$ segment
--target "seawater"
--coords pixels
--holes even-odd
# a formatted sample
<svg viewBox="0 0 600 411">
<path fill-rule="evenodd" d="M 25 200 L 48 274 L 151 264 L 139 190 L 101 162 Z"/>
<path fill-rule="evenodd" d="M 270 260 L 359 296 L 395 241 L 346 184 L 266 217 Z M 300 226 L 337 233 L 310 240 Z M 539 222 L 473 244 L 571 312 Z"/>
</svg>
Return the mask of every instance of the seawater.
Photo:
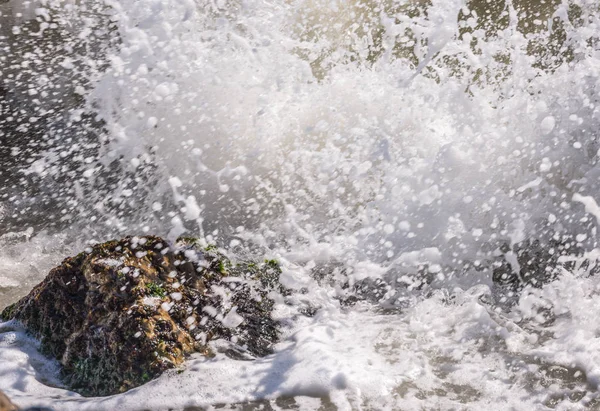
<svg viewBox="0 0 600 411">
<path fill-rule="evenodd" d="M 22 296 L 57 263 L 93 243 L 124 235 L 200 236 L 235 256 L 265 256 L 282 262 L 283 283 L 298 292 L 280 302 L 276 314 L 285 325 L 284 337 L 273 355 L 252 361 L 237 361 L 219 353 L 215 359 L 192 358 L 181 375 L 173 372 L 128 393 L 101 399 L 86 399 L 60 388 L 56 364 L 36 353 L 36 345 L 15 323 L 0 324 L 0 388 L 20 405 L 43 404 L 60 409 L 191 409 L 222 404 L 309 409 L 479 409 L 486 406 L 507 409 L 583 409 L 595 406 L 600 373 L 598 278 L 593 275 L 598 256 L 599 184 L 598 150 L 600 53 L 598 43 L 600 11 L 595 1 L 311 1 L 148 0 L 113 2 L 10 2 L 0 5 L 0 86 L 2 154 L 0 200 L 0 300 L 4 306 Z M 530 246 L 532 264 L 541 272 L 528 287 L 517 290 L 493 281 L 494 270 L 503 258 L 508 274 L 523 280 L 515 250 Z M 312 318 L 298 313 L 308 306 L 317 311 Z"/>
</svg>

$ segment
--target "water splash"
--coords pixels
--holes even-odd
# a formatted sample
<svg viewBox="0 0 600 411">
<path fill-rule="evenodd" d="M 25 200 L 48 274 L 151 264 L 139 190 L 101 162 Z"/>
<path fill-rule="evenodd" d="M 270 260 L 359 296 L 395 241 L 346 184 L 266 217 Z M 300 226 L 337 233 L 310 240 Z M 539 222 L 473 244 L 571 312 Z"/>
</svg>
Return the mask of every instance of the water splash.
<svg viewBox="0 0 600 411">
<path fill-rule="evenodd" d="M 410 408 L 406 398 L 440 404 L 436 389 L 453 393 L 453 401 L 494 402 L 499 394 L 475 385 L 484 367 L 493 367 L 516 381 L 533 369 L 540 352 L 549 353 L 546 359 L 570 366 L 573 356 L 557 356 L 568 339 L 541 336 L 579 329 L 581 320 L 560 321 L 560 294 L 580 286 L 584 304 L 596 304 L 590 280 L 564 273 L 595 265 L 597 230 L 592 198 L 598 201 L 598 29 L 600 10 L 589 0 L 553 2 L 507 1 L 493 4 L 458 1 L 295 1 L 277 2 L 144 0 L 135 2 L 78 3 L 61 10 L 49 2 L 37 7 L 11 4 L 10 31 L 0 41 L 11 46 L 20 66 L 1 60 L 3 110 L 14 114 L 2 124 L 3 138 L 12 138 L 1 153 L 7 160 L 1 171 L 8 181 L 0 194 L 6 231 L 49 230 L 85 242 L 124 234 L 201 235 L 235 253 L 243 253 L 240 240 L 284 261 L 288 282 L 308 291 L 303 298 L 315 307 L 334 306 L 358 296 L 380 304 L 380 308 L 413 310 L 399 318 L 385 360 L 392 364 L 397 344 L 411 344 L 428 330 L 410 330 L 419 315 L 449 310 L 449 323 L 432 326 L 431 351 L 419 350 L 414 359 L 424 374 L 393 376 L 389 397 Z M 460 350 L 502 354 L 461 366 L 454 380 L 443 369 Z M 520 294 L 484 291 L 504 281 L 540 284 L 559 278 L 540 291 L 530 288 Z M 553 329 L 526 329 L 552 306 L 557 319 Z M 47 44 L 27 54 L 22 52 L 27 27 Z M 534 405 L 544 401 L 542 389 L 524 388 Z M 388 332 L 377 327 L 365 333 L 364 345 L 378 347 L 368 336 Z M 593 369 L 584 369 L 587 383 L 593 385 Z M 436 367 L 435 350 L 448 351 Z M 503 364 L 509 356 L 523 368 Z M 34 16 L 38 23 L 18 23 Z M 564 313 L 584 307 L 575 303 Z M 500 304 L 509 297 L 513 308 Z"/>
</svg>

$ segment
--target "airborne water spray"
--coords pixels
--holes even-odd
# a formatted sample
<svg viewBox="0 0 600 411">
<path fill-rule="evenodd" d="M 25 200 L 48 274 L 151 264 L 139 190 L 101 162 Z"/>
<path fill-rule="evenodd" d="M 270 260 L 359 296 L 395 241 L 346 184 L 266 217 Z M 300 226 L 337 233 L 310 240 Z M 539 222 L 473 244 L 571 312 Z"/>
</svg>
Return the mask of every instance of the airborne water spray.
<svg viewBox="0 0 600 411">
<path fill-rule="evenodd" d="M 231 402 L 234 385 L 244 392 L 243 400 L 282 395 L 330 396 L 339 407 L 459 407 L 465 402 L 481 407 L 506 398 L 506 392 L 534 407 L 544 403 L 578 406 L 593 399 L 593 391 L 581 393 L 582 381 L 595 382 L 596 334 L 585 327 L 596 310 L 594 269 L 597 234 L 591 199 L 598 198 L 598 6 L 592 1 L 534 3 L 437 1 L 428 2 L 312 1 L 262 2 L 144 1 L 107 3 L 87 14 L 85 2 L 71 6 L 86 24 L 64 27 L 65 44 L 83 44 L 59 49 L 48 64 L 36 63 L 36 54 L 19 53 L 20 65 L 2 63 L 3 89 L 26 97 L 9 101 L 36 102 L 28 84 L 18 82 L 19 73 L 43 73 L 56 84 L 38 105 L 51 117 L 25 140 L 36 144 L 41 134 L 49 142 L 29 152 L 16 149 L 2 175 L 10 175 L 1 200 L 12 231 L 45 228 L 39 221 L 54 221 L 47 234 L 25 235 L 5 251 L 8 262 L 20 257 L 18 273 L 30 272 L 25 250 L 48 247 L 50 234 L 85 241 L 129 234 L 200 235 L 236 252 L 242 239 L 266 250 L 283 261 L 286 278 L 300 290 L 296 299 L 319 309 L 314 319 L 298 319 L 296 332 L 272 359 L 251 364 L 262 379 L 252 381 L 234 361 L 200 365 L 216 376 L 213 385 L 201 388 L 218 401 Z M 180 383 L 182 404 L 204 404 L 207 400 L 186 387 L 199 386 L 191 373 L 164 383 L 165 391 Z M 352 308 L 339 308 L 366 297 L 395 315 L 384 316 L 367 311 L 370 306 L 359 302 Z M 490 304 L 513 292 L 514 307 Z M 31 104 L 15 103 L 22 118 L 30 119 Z M 24 177 L 33 179 L 33 195 L 20 189 Z M 15 42 L 23 27 L 2 38 Z M 67 90 L 76 101 L 64 100 L 57 90 Z M 58 18 L 70 8 L 49 7 Z M 365 349 L 358 355 L 343 351 L 357 345 Z M 505 294 L 489 291 L 494 281 Z M 37 17 L 42 25 L 47 18 L 41 9 Z M 551 396 L 544 387 L 557 383 Z M 568 377 L 557 378 L 554 366 Z M 19 282 L 17 274 L 4 277 Z M 149 392 L 141 390 L 134 402 Z"/>
</svg>

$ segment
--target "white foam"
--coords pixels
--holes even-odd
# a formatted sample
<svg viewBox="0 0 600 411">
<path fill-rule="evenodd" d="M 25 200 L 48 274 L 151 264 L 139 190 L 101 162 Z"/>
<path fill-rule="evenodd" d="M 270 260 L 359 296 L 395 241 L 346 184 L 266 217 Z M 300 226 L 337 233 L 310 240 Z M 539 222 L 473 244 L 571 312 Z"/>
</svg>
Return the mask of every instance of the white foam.
<svg viewBox="0 0 600 411">
<path fill-rule="evenodd" d="M 574 394 L 566 381 L 543 375 L 544 365 L 578 367 L 592 388 L 598 385 L 595 316 L 598 284 L 588 276 L 597 258 L 597 230 L 588 213 L 600 220 L 593 194 L 600 190 L 600 169 L 597 164 L 598 92 L 597 6 L 593 0 L 577 1 L 586 17 L 571 25 L 566 2 L 553 15 L 563 20 L 574 52 L 572 61 L 546 70 L 533 54 L 531 40 L 543 45 L 556 27 L 525 35 L 519 31 L 518 10 L 507 4 L 508 25 L 486 40 L 482 29 L 459 35 L 467 26 L 476 27 L 475 15 L 459 1 L 433 0 L 427 12 L 409 17 L 404 9 L 365 9 L 362 2 L 311 1 L 239 2 L 127 0 L 109 4 L 122 42 L 108 55 L 109 69 L 91 75 L 93 89 L 85 97 L 107 126 L 99 157 L 83 173 L 92 182 L 98 171 L 122 157 L 123 175 L 116 178 L 112 197 L 90 204 L 78 197 L 78 206 L 102 210 L 115 203 L 136 207 L 136 213 L 116 212 L 105 220 L 109 232 L 148 230 L 149 220 L 156 231 L 172 240 L 185 232 L 236 249 L 244 239 L 284 264 L 283 283 L 297 291 L 276 315 L 291 327 L 273 355 L 253 361 L 235 361 L 224 356 L 190 361 L 182 374 L 169 373 L 143 387 L 106 399 L 89 399 L 40 383 L 36 367 L 47 364 L 20 330 L 2 332 L 0 386 L 20 405 L 43 403 L 62 409 L 175 408 L 300 395 L 307 410 L 316 403 L 306 397 L 327 398 L 341 409 L 492 408 L 500 404 L 517 409 L 541 408 L 551 395 Z M 558 262 L 573 262 L 575 268 L 544 288 L 525 292 L 511 311 L 487 305 L 493 298 L 490 259 L 504 248 L 556 232 L 559 240 L 574 237 L 588 253 L 584 258 L 564 256 Z M 83 249 L 98 225 L 91 222 L 72 246 L 57 238 L 29 233 L 0 249 L 0 286 L 16 292 L 7 295 L 7 303 L 24 294 L 60 259 Z M 382 315 L 361 305 L 341 310 L 337 298 L 347 296 L 358 281 L 385 280 L 385 295 L 403 304 L 386 306 L 396 314 Z M 55 168 L 56 152 L 26 164 L 27 173 L 44 176 Z M 558 409 L 581 408 L 596 394 L 589 390 L 580 401 L 556 400 Z M 295 317 L 298 304 L 321 307 L 314 318 Z M 516 254 L 510 250 L 503 255 L 517 276 L 521 267 Z M 131 186 L 134 171 L 140 185 L 150 181 L 140 195 Z M 371 46 L 381 43 L 380 55 L 374 58 Z M 324 270 L 321 284 L 309 275 Z M 556 316 L 553 324 L 545 324 L 550 311 Z M 226 324 L 239 322 L 233 311 Z M 458 23 L 459 11 L 470 18 Z"/>
<path fill-rule="evenodd" d="M 488 406 L 501 401 L 516 409 L 539 406 L 551 394 L 560 394 L 561 387 L 525 387 L 531 377 L 528 373 L 540 364 L 539 359 L 558 366 L 577 367 L 583 371 L 588 383 L 595 384 L 599 376 L 594 364 L 599 347 L 594 329 L 590 329 L 587 318 L 594 315 L 597 302 L 593 292 L 599 280 L 581 281 L 570 274 L 558 282 L 523 297 L 518 308 L 512 315 L 535 319 L 541 301 L 554 301 L 555 314 L 563 318 L 548 328 L 556 337 L 548 340 L 538 339 L 535 330 L 521 328 L 508 316 L 497 313 L 480 302 L 481 296 L 489 295 L 489 291 L 479 286 L 465 292 L 458 290 L 454 293 L 439 292 L 400 315 L 380 315 L 360 310 L 342 311 L 334 305 L 322 308 L 314 318 L 304 318 L 298 321 L 270 356 L 252 361 L 233 360 L 221 354 L 212 359 L 193 357 L 186 364 L 183 372 L 169 372 L 144 386 L 112 397 L 84 399 L 74 394 L 40 383 L 39 377 L 54 376 L 57 368 L 37 354 L 35 343 L 20 331 L 11 331 L 11 323 L 2 324 L 0 357 L 4 371 L 0 376 L 0 387 L 20 405 L 44 404 L 61 410 L 160 409 L 181 409 L 185 407 L 244 402 L 288 396 L 328 397 L 341 409 L 375 408 L 384 409 L 417 409 L 424 406 L 460 407 L 465 401 L 472 407 Z"/>
</svg>

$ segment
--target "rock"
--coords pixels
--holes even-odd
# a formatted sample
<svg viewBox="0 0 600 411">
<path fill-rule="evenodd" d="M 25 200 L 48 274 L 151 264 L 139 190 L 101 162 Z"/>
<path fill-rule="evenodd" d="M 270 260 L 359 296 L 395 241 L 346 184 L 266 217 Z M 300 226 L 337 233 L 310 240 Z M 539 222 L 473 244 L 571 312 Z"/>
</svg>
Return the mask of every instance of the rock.
<svg viewBox="0 0 600 411">
<path fill-rule="evenodd" d="M 58 359 L 63 366 L 64 381 L 68 387 L 85 395 L 102 396 L 122 392 L 151 380 L 167 369 L 181 365 L 187 354 L 195 352 L 211 354 L 206 342 L 215 339 L 230 340 L 242 355 L 262 356 L 269 353 L 272 345 L 278 338 L 278 323 L 271 318 L 273 302 L 268 293 L 279 289 L 279 265 L 273 260 L 258 264 L 245 262 L 234 264 L 214 247 L 203 248 L 194 239 L 181 239 L 173 246 L 157 236 L 127 238 L 97 245 L 74 257 L 66 259 L 24 298 L 1 313 L 3 320 L 17 319 L 40 341 L 42 351 Z"/>
<path fill-rule="evenodd" d="M 5 394 L 0 391 L 0 411 L 14 411 L 19 409 L 8 399 L 8 398 Z"/>
<path fill-rule="evenodd" d="M 7 396 L 0 390 L 0 411 L 53 411 L 52 409 L 45 407 L 39 407 L 35 406 L 26 408 L 27 409 L 22 409 L 13 404 Z"/>
<path fill-rule="evenodd" d="M 574 243 L 558 241 L 552 238 L 548 241 L 543 242 L 537 239 L 529 239 L 515 245 L 511 248 L 508 244 L 503 244 L 500 250 L 501 254 L 493 264 L 493 274 L 492 278 L 494 283 L 501 286 L 506 286 L 512 289 L 519 289 L 527 286 L 540 287 L 556 279 L 560 274 L 560 268 L 573 268 L 569 262 L 561 262 L 561 258 L 580 254 L 581 250 L 576 247 Z"/>
</svg>

